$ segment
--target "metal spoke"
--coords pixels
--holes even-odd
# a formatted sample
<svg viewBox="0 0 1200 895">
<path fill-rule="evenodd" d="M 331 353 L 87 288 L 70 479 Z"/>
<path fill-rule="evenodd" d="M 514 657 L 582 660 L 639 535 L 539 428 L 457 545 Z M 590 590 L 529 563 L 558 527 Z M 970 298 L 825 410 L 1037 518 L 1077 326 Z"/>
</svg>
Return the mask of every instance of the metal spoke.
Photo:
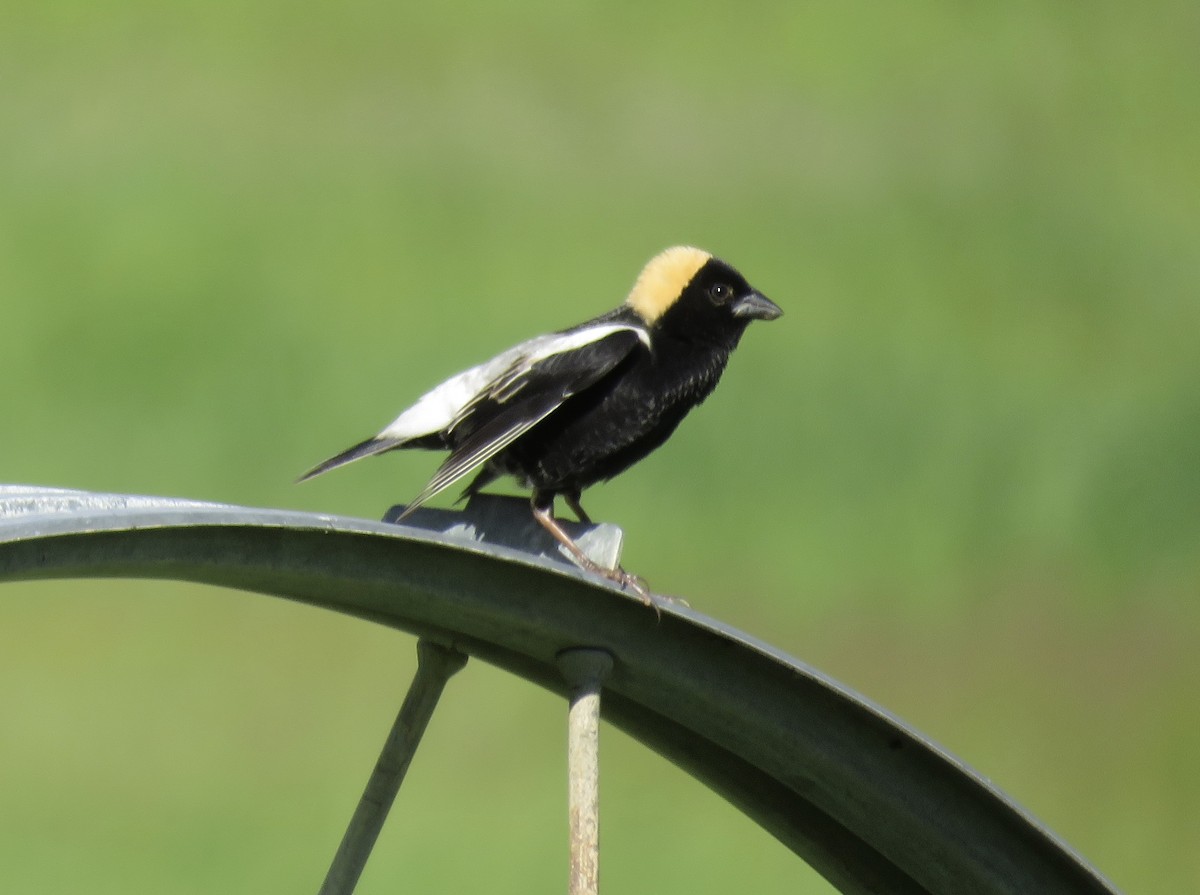
<svg viewBox="0 0 1200 895">
<path fill-rule="evenodd" d="M 570 858 L 568 895 L 599 895 L 599 729 L 601 688 L 613 665 L 612 656 L 604 650 L 580 648 L 565 650 L 557 656 L 557 664 L 570 689 L 570 706 L 568 720 L 568 805 Z"/>
<path fill-rule="evenodd" d="M 351 895 L 375 844 L 381 829 L 447 681 L 466 664 L 467 656 L 453 649 L 423 639 L 418 641 L 418 666 L 416 674 L 322 885 L 318 895 Z"/>
</svg>

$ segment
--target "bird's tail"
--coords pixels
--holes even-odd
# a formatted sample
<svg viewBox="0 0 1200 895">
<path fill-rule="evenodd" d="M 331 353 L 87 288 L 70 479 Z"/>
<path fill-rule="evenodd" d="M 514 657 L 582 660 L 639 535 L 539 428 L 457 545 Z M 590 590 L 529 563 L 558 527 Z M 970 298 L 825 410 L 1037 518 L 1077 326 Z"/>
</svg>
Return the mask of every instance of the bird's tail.
<svg viewBox="0 0 1200 895">
<path fill-rule="evenodd" d="M 299 477 L 296 482 L 302 482 L 359 459 L 402 447 L 406 445 L 406 439 L 385 438 L 376 436 L 359 443 L 317 465 Z"/>
</svg>

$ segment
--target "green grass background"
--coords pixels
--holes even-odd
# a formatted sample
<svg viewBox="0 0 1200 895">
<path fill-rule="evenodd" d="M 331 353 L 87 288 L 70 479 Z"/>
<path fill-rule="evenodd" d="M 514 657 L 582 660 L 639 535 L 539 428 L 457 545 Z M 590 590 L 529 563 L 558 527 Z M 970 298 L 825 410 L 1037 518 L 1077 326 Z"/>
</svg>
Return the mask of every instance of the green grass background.
<svg viewBox="0 0 1200 895">
<path fill-rule="evenodd" d="M 0 33 L 0 481 L 171 495 L 375 517 L 422 486 L 436 458 L 398 454 L 295 488 L 296 473 L 384 424 L 431 384 L 529 335 L 571 324 L 618 303 L 645 259 L 669 243 L 695 242 L 737 264 L 787 315 L 749 332 L 720 389 L 661 452 L 588 498 L 589 512 L 626 528 L 628 565 L 660 587 L 829 671 L 932 735 L 1008 791 L 1128 891 L 1179 893 L 1200 888 L 1200 586 L 1200 6 L 1044 1 L 920 8 L 848 2 L 688 4 L 182 2 L 10 3 Z M 0 602 L 0 889 L 16 892 L 314 892 L 415 664 L 408 637 L 284 602 L 165 582 L 5 584 Z M 452 683 L 359 891 L 561 892 L 565 878 L 563 705 L 475 662 Z M 604 881 L 612 892 L 830 891 L 782 846 L 673 767 L 607 727 L 604 734 Z"/>
</svg>

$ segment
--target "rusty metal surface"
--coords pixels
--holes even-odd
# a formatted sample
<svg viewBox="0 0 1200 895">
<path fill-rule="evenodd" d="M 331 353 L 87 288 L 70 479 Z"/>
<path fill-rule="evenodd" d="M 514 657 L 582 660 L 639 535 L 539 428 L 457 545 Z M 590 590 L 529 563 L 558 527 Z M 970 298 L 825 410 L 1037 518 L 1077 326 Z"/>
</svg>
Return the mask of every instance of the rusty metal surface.
<svg viewBox="0 0 1200 895">
<path fill-rule="evenodd" d="M 335 516 L 158 499 L 3 486 L 0 490 L 0 580 L 111 576 L 184 580 L 238 588 L 305 602 L 404 630 L 490 662 L 565 697 L 570 693 L 555 660 L 567 648 L 600 649 L 613 657 L 613 670 L 604 683 L 602 716 L 671 760 L 732 802 L 846 893 L 1110 893 L 1117 891 L 1090 865 L 980 775 L 890 714 L 809 666 L 746 634 L 679 604 L 661 604 L 661 619 L 635 596 L 572 568 L 543 540 L 521 551 L 478 535 L 479 519 L 463 526 L 476 536 L 424 529 L 431 517 L 415 515 L 408 526 Z M 526 502 L 493 498 L 481 512 L 490 531 L 528 515 Z"/>
</svg>

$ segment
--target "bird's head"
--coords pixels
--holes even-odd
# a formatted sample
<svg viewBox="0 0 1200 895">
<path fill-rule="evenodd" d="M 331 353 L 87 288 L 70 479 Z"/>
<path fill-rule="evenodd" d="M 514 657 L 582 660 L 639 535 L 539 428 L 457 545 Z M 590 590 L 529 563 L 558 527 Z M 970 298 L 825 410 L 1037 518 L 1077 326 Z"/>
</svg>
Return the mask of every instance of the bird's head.
<svg viewBox="0 0 1200 895">
<path fill-rule="evenodd" d="M 751 320 L 776 320 L 783 311 L 754 288 L 734 268 L 703 250 L 683 245 L 665 250 L 653 258 L 641 272 L 626 302 L 650 330 L 669 331 L 684 337 L 705 341 L 736 341 Z"/>
</svg>

